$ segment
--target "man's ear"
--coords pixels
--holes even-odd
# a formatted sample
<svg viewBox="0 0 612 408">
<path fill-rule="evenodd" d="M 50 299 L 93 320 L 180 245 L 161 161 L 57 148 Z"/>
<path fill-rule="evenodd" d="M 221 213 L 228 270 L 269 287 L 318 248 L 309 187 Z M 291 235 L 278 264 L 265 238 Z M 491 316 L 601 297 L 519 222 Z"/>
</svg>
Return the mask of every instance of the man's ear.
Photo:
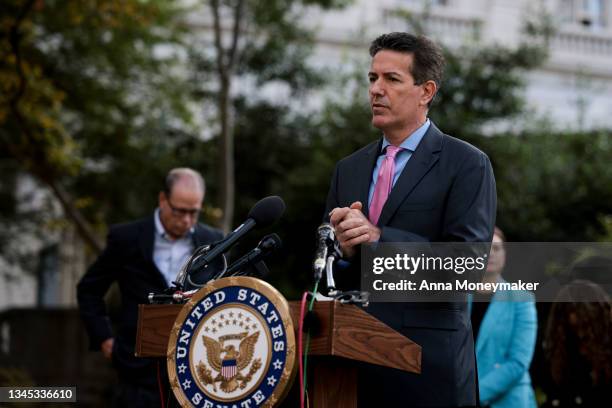
<svg viewBox="0 0 612 408">
<path fill-rule="evenodd" d="M 433 80 L 430 80 L 425 82 L 422 86 L 423 86 L 423 92 L 421 100 L 421 105 L 428 105 L 430 102 L 434 97 L 438 89 L 437 85 L 436 84 Z"/>
<path fill-rule="evenodd" d="M 160 207 L 162 203 L 167 201 L 166 194 L 162 191 L 160 191 L 158 197 L 158 203 Z"/>
</svg>

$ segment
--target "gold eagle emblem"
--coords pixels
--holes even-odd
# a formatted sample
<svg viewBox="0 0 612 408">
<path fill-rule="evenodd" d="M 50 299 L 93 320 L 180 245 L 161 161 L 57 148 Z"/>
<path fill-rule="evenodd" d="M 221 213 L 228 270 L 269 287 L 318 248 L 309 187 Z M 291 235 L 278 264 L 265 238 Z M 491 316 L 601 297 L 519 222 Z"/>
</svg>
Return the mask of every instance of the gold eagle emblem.
<svg viewBox="0 0 612 408">
<path fill-rule="evenodd" d="M 213 377 L 212 371 L 203 362 L 199 362 L 196 368 L 198 376 L 204 385 L 212 385 L 215 392 L 217 391 L 216 384 L 219 381 L 221 390 L 227 393 L 235 391 L 239 387 L 243 390 L 262 364 L 260 359 L 255 359 L 252 364 L 248 373 L 243 376 L 242 371 L 247 368 L 253 359 L 255 349 L 255 345 L 259 336 L 259 332 L 257 331 L 250 335 L 246 332 L 221 336 L 218 341 L 210 337 L 203 335 L 202 338 L 206 351 L 208 362 L 217 375 Z M 240 340 L 239 350 L 232 343 L 224 347 L 224 343 L 228 340 Z"/>
</svg>

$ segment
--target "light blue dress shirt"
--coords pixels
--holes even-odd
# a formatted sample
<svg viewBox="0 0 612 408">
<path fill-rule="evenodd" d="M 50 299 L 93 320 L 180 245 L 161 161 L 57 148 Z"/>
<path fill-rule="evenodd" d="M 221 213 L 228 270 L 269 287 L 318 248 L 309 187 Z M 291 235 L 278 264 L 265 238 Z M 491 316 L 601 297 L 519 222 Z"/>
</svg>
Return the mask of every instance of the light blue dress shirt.
<svg viewBox="0 0 612 408">
<path fill-rule="evenodd" d="M 430 126 L 430 121 L 428 118 L 424 124 L 413 132 L 400 146 L 403 150 L 398 153 L 395 159 L 395 170 L 392 183 L 393 187 L 414 152 Z M 371 202 L 378 176 L 379 171 L 385 158 L 385 154 L 380 154 L 373 172 L 369 190 L 368 203 L 368 207 Z M 385 151 L 386 147 L 390 145 L 385 136 L 382 144 L 381 153 Z"/>
<path fill-rule="evenodd" d="M 154 216 L 156 231 L 153 252 L 153 259 L 155 264 L 164 277 L 169 287 L 175 279 L 180 269 L 190 257 L 194 249 L 193 239 L 192 241 L 193 228 L 184 237 L 174 240 L 167 235 L 159 216 L 159 207 L 155 212 Z"/>
</svg>

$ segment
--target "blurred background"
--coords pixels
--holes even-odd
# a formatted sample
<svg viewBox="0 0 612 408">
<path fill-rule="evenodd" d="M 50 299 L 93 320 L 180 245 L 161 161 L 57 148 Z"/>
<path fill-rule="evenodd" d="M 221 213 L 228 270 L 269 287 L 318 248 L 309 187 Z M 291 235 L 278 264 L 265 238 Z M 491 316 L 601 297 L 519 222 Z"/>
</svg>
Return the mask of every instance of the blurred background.
<svg viewBox="0 0 612 408">
<path fill-rule="evenodd" d="M 498 222 L 509 241 L 611 241 L 612 237 L 612 4 L 611 0 L 271 0 L 183 1 L 143 0 L 3 0 L 0 13 L 0 384 L 78 385 L 82 404 L 103 405 L 112 391 L 112 369 L 99 355 L 86 352 L 85 335 L 76 311 L 76 283 L 103 247 L 108 225 L 148 216 L 155 209 L 165 173 L 172 167 L 189 166 L 201 171 L 208 185 L 201 221 L 228 231 L 243 221 L 252 205 L 262 197 L 277 193 L 288 205 L 281 223 L 242 242 L 235 252 L 246 253 L 267 231 L 279 232 L 284 249 L 269 261 L 269 281 L 293 300 L 310 284 L 315 231 L 322 218 L 325 199 L 335 162 L 381 135 L 371 127 L 367 93 L 368 47 L 371 40 L 385 31 L 421 32 L 443 44 L 447 60 L 446 78 L 429 115 L 443 131 L 478 146 L 492 158 L 498 189 Z M 541 347 L 537 344 L 533 382 L 536 389 L 540 380 L 537 362 Z M 117 293 L 109 293 L 110 304 L 117 301 Z M 539 310 L 541 321 L 548 312 Z"/>
</svg>

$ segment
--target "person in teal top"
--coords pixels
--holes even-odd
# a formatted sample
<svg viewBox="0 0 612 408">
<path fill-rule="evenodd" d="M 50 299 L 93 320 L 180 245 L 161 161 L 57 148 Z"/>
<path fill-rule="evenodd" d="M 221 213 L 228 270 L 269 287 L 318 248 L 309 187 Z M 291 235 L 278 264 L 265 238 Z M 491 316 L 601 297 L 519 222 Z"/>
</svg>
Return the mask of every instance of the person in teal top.
<svg viewBox="0 0 612 408">
<path fill-rule="evenodd" d="M 495 293 L 477 293 L 470 297 L 470 309 L 474 332 L 479 388 L 480 403 L 482 407 L 499 408 L 524 408 L 537 407 L 530 379 L 529 370 L 535 347 L 537 327 L 537 316 L 532 293 L 521 291 L 499 291 Z M 501 274 L 505 265 L 504 233 L 496 226 L 487 269 L 484 280 L 488 282 L 503 282 Z"/>
</svg>

